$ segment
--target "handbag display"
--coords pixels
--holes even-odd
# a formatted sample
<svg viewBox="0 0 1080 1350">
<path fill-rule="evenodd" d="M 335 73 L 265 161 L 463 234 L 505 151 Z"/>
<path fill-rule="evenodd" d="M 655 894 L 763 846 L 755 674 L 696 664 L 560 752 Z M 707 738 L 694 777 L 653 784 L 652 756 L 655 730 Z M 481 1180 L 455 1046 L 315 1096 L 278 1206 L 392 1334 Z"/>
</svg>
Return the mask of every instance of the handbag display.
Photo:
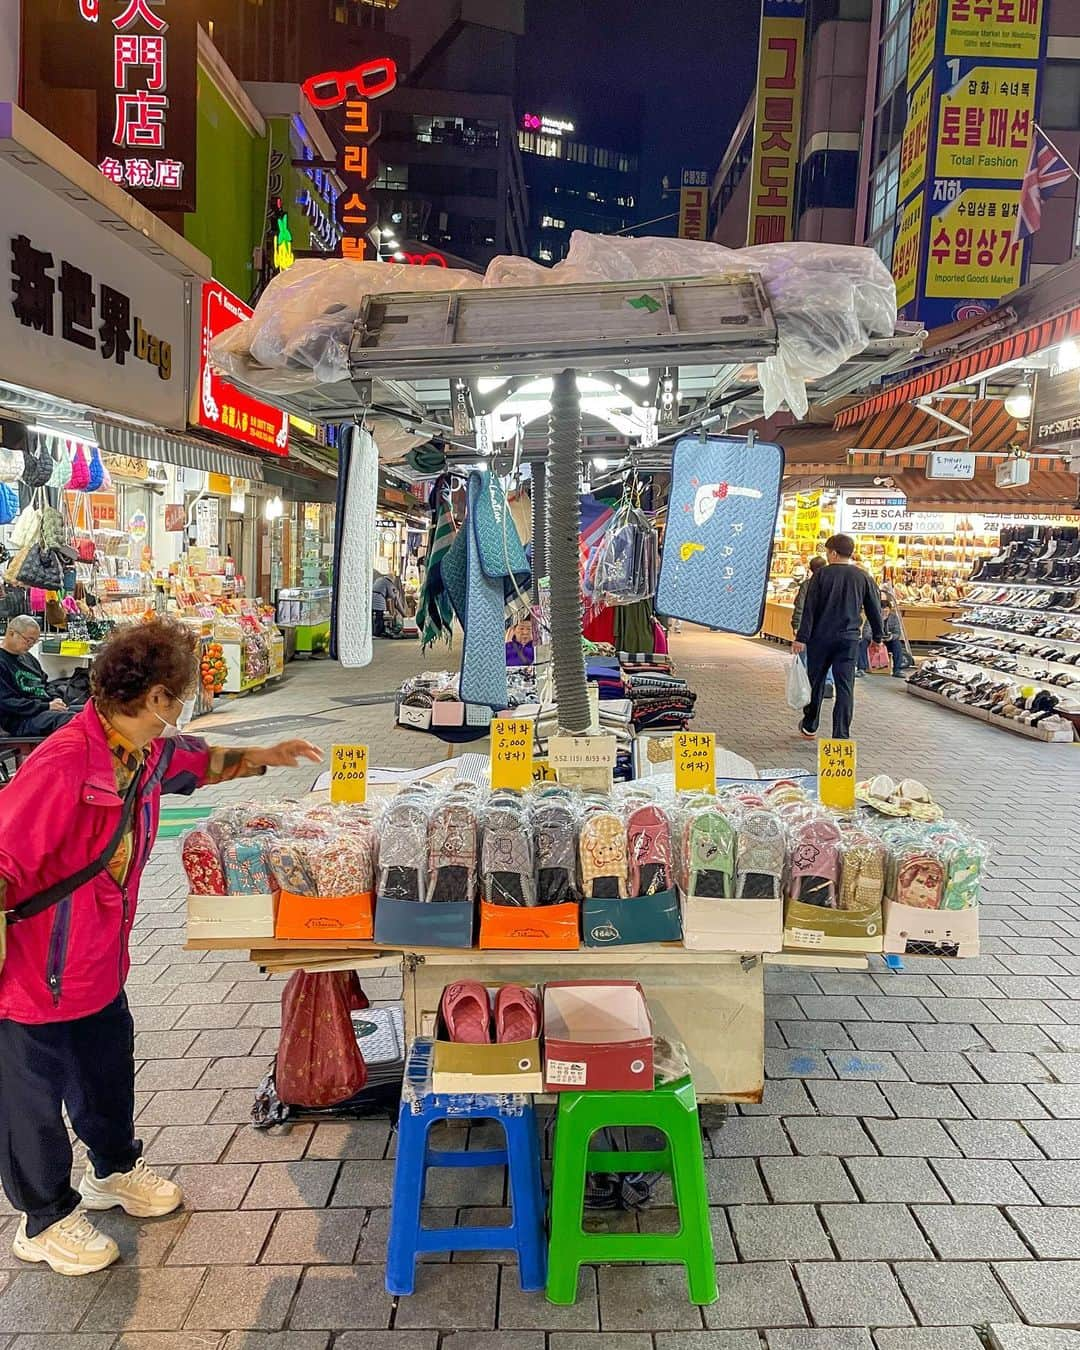
<svg viewBox="0 0 1080 1350">
<path fill-rule="evenodd" d="M 95 446 L 91 451 L 89 466 L 89 478 L 85 491 L 90 492 L 97 492 L 103 487 L 105 476 L 105 470 L 99 449 Z"/>
<path fill-rule="evenodd" d="M 0 446 L 0 482 L 15 484 L 21 480 L 24 468 L 24 457 L 21 451 L 15 450 L 8 447 Z"/>
<path fill-rule="evenodd" d="M 7 525 L 15 521 L 19 511 L 18 504 L 19 499 L 16 490 L 9 484 L 0 482 L 0 525 Z"/>
<path fill-rule="evenodd" d="M 80 442 L 76 447 L 71 463 L 71 473 L 65 488 L 70 491 L 85 491 L 90 481 L 90 473 L 85 448 Z"/>
<path fill-rule="evenodd" d="M 291 976 L 282 994 L 282 1026 L 276 1062 L 276 1088 L 282 1103 L 309 1108 L 329 1107 L 350 1099 L 367 1084 L 367 1068 L 357 1042 L 351 1013 L 369 1007 L 355 971 L 298 972 Z"/>
<path fill-rule="evenodd" d="M 54 550 L 45 546 L 41 543 L 36 543 L 29 548 L 16 577 L 17 583 L 28 588 L 37 587 L 49 591 L 59 591 L 63 589 L 64 581 L 64 571 L 62 562 Z"/>
<path fill-rule="evenodd" d="M 26 447 L 23 452 L 24 466 L 22 480 L 30 489 L 37 489 L 45 486 L 49 483 L 53 471 L 54 463 L 46 438 L 31 432 L 27 437 Z"/>
<path fill-rule="evenodd" d="M 40 534 L 41 528 L 41 511 L 36 505 L 30 504 L 23 508 L 14 522 L 9 536 L 10 544 L 16 549 L 20 549 L 36 541 Z"/>
</svg>

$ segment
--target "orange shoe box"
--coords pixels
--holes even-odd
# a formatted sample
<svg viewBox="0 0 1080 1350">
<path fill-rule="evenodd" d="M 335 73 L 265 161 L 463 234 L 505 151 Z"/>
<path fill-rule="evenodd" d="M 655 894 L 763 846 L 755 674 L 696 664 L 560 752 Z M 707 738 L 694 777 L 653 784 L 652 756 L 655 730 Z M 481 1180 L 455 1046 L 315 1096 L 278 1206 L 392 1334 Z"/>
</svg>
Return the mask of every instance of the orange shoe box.
<svg viewBox="0 0 1080 1350">
<path fill-rule="evenodd" d="M 274 935 L 277 939 L 342 941 L 369 940 L 373 937 L 374 917 L 374 895 L 370 893 L 339 897 L 313 897 L 282 891 L 279 897 Z"/>
<path fill-rule="evenodd" d="M 580 945 L 580 906 L 574 902 L 547 906 L 511 906 L 480 902 L 480 936 L 479 945 L 481 949 L 531 950 L 577 950 Z"/>
</svg>

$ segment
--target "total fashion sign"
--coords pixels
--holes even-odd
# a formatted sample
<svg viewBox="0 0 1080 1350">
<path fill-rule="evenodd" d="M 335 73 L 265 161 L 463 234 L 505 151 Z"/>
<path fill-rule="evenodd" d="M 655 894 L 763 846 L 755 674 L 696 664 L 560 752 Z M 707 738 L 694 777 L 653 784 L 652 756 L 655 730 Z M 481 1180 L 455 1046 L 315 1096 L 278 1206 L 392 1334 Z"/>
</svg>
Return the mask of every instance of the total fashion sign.
<svg viewBox="0 0 1080 1350">
<path fill-rule="evenodd" d="M 238 390 L 214 371 L 209 359 L 210 347 L 216 337 L 252 315 L 252 309 L 217 282 L 207 282 L 202 289 L 200 343 L 200 374 L 194 423 L 257 450 L 283 456 L 288 453 L 289 418 L 287 414 Z"/>
</svg>

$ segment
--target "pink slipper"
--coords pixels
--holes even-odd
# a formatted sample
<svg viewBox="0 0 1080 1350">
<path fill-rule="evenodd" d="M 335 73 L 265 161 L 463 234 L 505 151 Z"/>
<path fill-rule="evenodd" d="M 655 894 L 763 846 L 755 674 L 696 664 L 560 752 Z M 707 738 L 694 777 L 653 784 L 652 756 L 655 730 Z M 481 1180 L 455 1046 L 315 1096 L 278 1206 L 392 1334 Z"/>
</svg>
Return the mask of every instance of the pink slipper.
<svg viewBox="0 0 1080 1350">
<path fill-rule="evenodd" d="M 499 989 L 495 1001 L 495 1019 L 496 1041 L 500 1043 L 522 1042 L 536 1039 L 540 1032 L 540 1007 L 534 993 L 519 986 L 510 985 Z"/>
<path fill-rule="evenodd" d="M 482 1044 L 491 1042 L 491 1014 L 487 991 L 483 985 L 475 981 L 463 981 L 449 985 L 444 990 L 441 1002 L 442 1017 L 452 1041 L 460 1043 Z"/>
</svg>

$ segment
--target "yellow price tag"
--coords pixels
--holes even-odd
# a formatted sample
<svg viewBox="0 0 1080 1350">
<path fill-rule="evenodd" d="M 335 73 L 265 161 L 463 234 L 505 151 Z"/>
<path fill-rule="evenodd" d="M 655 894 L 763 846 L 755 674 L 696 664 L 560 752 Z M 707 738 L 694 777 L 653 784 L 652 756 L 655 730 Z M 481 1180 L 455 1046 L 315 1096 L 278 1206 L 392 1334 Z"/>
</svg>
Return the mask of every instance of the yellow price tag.
<svg viewBox="0 0 1080 1350">
<path fill-rule="evenodd" d="M 677 732 L 673 735 L 675 784 L 677 791 L 716 793 L 715 734 L 699 732 Z"/>
<path fill-rule="evenodd" d="M 819 799 L 824 806 L 843 811 L 852 811 L 855 805 L 856 765 L 856 744 L 854 740 L 823 740 L 819 740 L 818 761 Z"/>
<path fill-rule="evenodd" d="M 363 744 L 336 744 L 331 747 L 330 800 L 335 803 L 362 803 L 366 802 L 368 757 L 368 747 Z"/>
<path fill-rule="evenodd" d="M 533 721 L 522 718 L 495 718 L 491 724 L 491 754 L 490 761 L 492 790 L 506 789 L 523 790 L 531 785 L 534 776 L 533 753 Z"/>
</svg>

